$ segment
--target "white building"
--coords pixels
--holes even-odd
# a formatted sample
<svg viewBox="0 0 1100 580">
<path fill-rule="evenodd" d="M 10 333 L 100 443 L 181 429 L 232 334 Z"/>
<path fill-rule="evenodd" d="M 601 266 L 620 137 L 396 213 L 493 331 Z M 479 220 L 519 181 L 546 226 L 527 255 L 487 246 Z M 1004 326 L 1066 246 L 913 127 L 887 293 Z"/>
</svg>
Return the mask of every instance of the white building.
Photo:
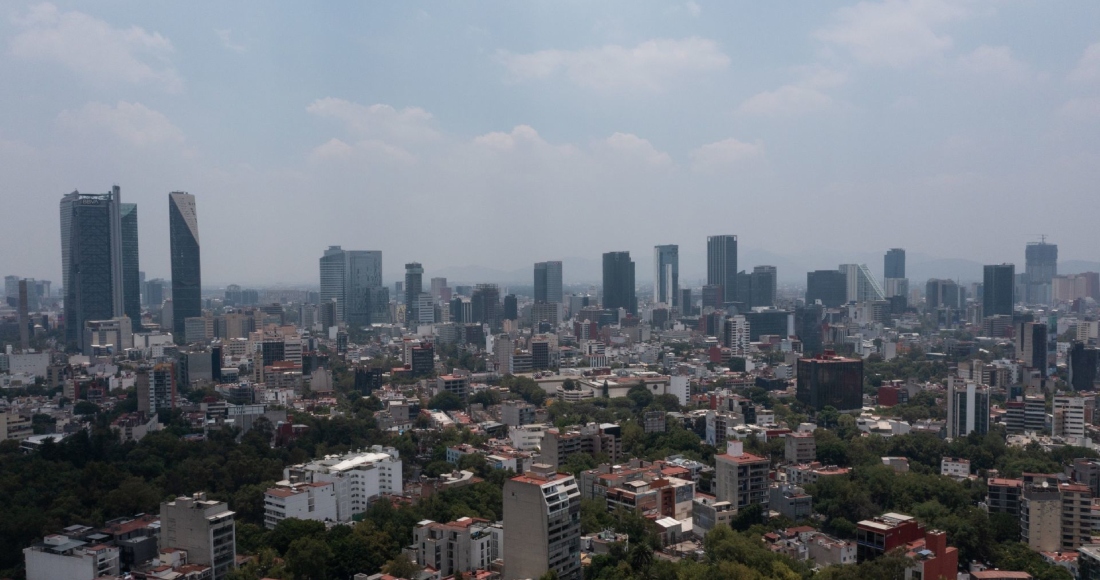
<svg viewBox="0 0 1100 580">
<path fill-rule="evenodd" d="M 402 464 L 397 450 L 389 447 L 373 446 L 369 452 L 355 452 L 342 455 L 333 455 L 308 463 L 287 467 L 284 471 L 284 479 L 291 484 L 300 483 L 333 482 L 336 499 L 336 520 L 341 521 L 350 521 L 354 515 L 365 512 L 370 504 L 382 494 L 399 494 L 403 492 Z"/>
<path fill-rule="evenodd" d="M 1052 436 L 1063 437 L 1067 439 L 1078 440 L 1084 439 L 1086 435 L 1086 423 L 1085 419 L 1087 411 L 1091 410 L 1093 406 L 1093 399 L 1084 397 L 1057 396 L 1053 397 L 1052 415 Z"/>
<path fill-rule="evenodd" d="M 428 520 L 420 521 L 414 531 L 414 539 L 413 546 L 416 550 L 416 560 L 419 565 L 432 568 L 442 576 L 449 576 L 459 572 L 472 572 L 478 570 L 489 570 L 493 562 L 503 558 L 504 531 L 501 523 L 491 523 L 485 520 L 464 517 L 446 524 Z"/>
<path fill-rule="evenodd" d="M 670 377 L 669 393 L 676 396 L 681 406 L 685 407 L 689 405 L 690 391 L 690 377 L 683 375 L 675 375 Z"/>
<path fill-rule="evenodd" d="M 26 576 L 27 580 L 92 580 L 101 576 L 114 576 L 119 574 L 119 551 L 117 547 L 100 544 L 90 545 L 84 541 L 73 539 L 63 535 L 52 535 L 44 537 L 43 542 L 24 549 Z"/>
<path fill-rule="evenodd" d="M 40 353 L 18 353 L 0 354 L 0 372 L 6 372 L 13 375 L 22 374 L 26 374 L 46 378 L 50 361 L 50 353 L 42 352 Z"/>
<path fill-rule="evenodd" d="M 287 481 L 281 481 L 265 492 L 264 502 L 265 506 L 265 527 L 272 530 L 282 519 L 291 518 L 329 522 L 338 522 L 335 483 L 330 481 L 292 484 Z"/>
<path fill-rule="evenodd" d="M 725 335 L 725 343 L 730 349 L 732 356 L 743 357 L 747 356 L 751 352 L 750 329 L 750 324 L 743 315 L 737 315 L 735 316 L 726 318 L 724 331 Z"/>
<path fill-rule="evenodd" d="M 521 426 L 509 428 L 509 434 L 513 447 L 519 450 L 528 451 L 539 449 L 546 431 L 549 427 L 544 424 L 529 424 Z"/>
<path fill-rule="evenodd" d="M 966 459 L 943 457 L 941 460 L 941 475 L 951 477 L 957 479 L 965 479 L 969 477 L 970 473 L 970 461 Z"/>
</svg>

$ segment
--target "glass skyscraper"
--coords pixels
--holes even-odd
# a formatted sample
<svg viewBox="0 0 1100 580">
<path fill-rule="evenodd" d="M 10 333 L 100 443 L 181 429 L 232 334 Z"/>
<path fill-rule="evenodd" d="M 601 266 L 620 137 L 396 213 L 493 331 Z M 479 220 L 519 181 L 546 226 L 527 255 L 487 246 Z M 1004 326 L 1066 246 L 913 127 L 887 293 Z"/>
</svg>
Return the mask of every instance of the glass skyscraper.
<svg viewBox="0 0 1100 580">
<path fill-rule="evenodd" d="M 999 315 L 1012 315 L 1015 301 L 1014 297 L 1015 281 L 1015 268 L 1013 264 L 1003 264 L 999 265 L 985 265 L 983 271 L 983 286 L 982 291 L 983 317 Z"/>
<path fill-rule="evenodd" d="M 122 243 L 120 211 L 120 188 L 116 186 L 107 194 L 82 194 L 75 191 L 64 196 L 60 203 L 60 214 L 64 299 L 65 339 L 68 347 L 83 350 L 84 326 L 87 321 L 110 319 L 124 314 Z"/>
<path fill-rule="evenodd" d="M 635 265 L 628 252 L 610 252 L 603 254 L 603 308 L 611 310 L 622 308 L 632 315 L 637 315 L 637 306 L 635 276 Z"/>
<path fill-rule="evenodd" d="M 659 245 L 654 247 L 654 277 L 653 300 L 654 304 L 663 304 L 671 306 L 679 306 L 679 268 L 678 245 Z"/>
<path fill-rule="evenodd" d="M 132 327 L 135 332 L 141 330 L 141 288 L 142 282 L 139 267 L 138 213 L 136 204 L 120 204 L 120 211 L 122 264 L 123 309 L 126 316 L 130 318 Z"/>
<path fill-rule="evenodd" d="M 562 261 L 548 261 L 535 263 L 534 268 L 534 298 L 536 303 L 563 303 L 562 278 Z"/>
<path fill-rule="evenodd" d="M 173 334 L 177 342 L 183 342 L 185 334 L 185 319 L 202 316 L 200 246 L 195 197 L 187 192 L 170 192 L 169 197 L 169 224 L 172 283 L 173 321 Z"/>
<path fill-rule="evenodd" d="M 737 292 L 737 275 L 738 271 L 737 250 L 737 235 L 719 235 L 707 237 L 707 285 L 721 286 L 723 302 L 733 302 L 738 301 Z"/>
</svg>

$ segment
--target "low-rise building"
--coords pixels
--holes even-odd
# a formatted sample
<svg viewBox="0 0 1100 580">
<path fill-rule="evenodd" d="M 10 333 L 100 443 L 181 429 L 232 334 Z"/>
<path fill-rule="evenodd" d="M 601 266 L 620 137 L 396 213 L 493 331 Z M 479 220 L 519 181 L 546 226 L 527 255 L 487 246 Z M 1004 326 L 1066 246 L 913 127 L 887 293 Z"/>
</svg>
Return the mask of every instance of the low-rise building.
<svg viewBox="0 0 1100 580">
<path fill-rule="evenodd" d="M 812 497 L 805 493 L 804 488 L 785 483 L 771 483 L 769 490 L 769 508 L 795 522 L 811 517 L 812 513 Z"/>
<path fill-rule="evenodd" d="M 291 518 L 329 522 L 338 522 L 336 493 L 334 482 L 328 481 L 293 484 L 287 481 L 283 481 L 265 491 L 265 527 L 272 530 L 282 519 Z"/>
<path fill-rule="evenodd" d="M 103 544 L 94 544 L 64 535 L 57 534 L 44 537 L 43 541 L 22 550 L 24 554 L 27 580 L 93 580 L 101 576 L 114 576 L 119 574 L 120 570 L 119 548 Z"/>
<path fill-rule="evenodd" d="M 333 482 L 335 486 L 337 521 L 349 521 L 354 516 L 365 511 L 373 501 L 383 494 L 401 495 L 403 488 L 402 463 L 397 450 L 389 447 L 373 446 L 370 451 L 327 456 L 309 463 L 291 466 L 284 469 L 284 479 L 292 484 L 299 483 Z"/>
<path fill-rule="evenodd" d="M 958 480 L 967 479 L 970 474 L 970 461 L 966 459 L 943 457 L 941 460 L 941 475 L 954 478 Z"/>
<path fill-rule="evenodd" d="M 419 522 L 413 532 L 414 542 L 412 547 L 416 554 L 416 560 L 419 565 L 433 570 L 442 577 L 479 570 L 488 570 L 494 562 L 503 558 L 504 532 L 501 523 L 491 523 L 486 520 L 464 517 L 448 523 L 439 523 L 429 520 Z"/>
</svg>

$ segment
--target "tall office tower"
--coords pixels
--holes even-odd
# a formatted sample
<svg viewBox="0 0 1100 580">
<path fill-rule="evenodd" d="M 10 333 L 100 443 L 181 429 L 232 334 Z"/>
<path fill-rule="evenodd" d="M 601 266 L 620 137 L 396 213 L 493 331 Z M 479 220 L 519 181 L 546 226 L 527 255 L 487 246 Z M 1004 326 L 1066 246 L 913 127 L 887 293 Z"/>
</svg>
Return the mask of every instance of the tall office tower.
<svg viewBox="0 0 1100 580">
<path fill-rule="evenodd" d="M 120 204 L 120 188 L 116 186 L 107 194 L 82 194 L 75 191 L 64 196 L 60 203 L 60 212 L 66 341 L 67 345 L 83 351 L 84 325 L 88 320 L 105 320 L 124 315 L 124 298 Z"/>
<path fill-rule="evenodd" d="M 822 305 L 827 308 L 833 308 L 838 307 L 847 302 L 847 274 L 838 270 L 819 270 L 807 272 L 807 279 L 806 304 L 811 305 L 820 300 Z"/>
<path fill-rule="evenodd" d="M 447 279 L 444 277 L 434 277 L 430 279 L 430 291 L 433 301 L 440 301 L 444 288 L 447 287 Z"/>
<path fill-rule="evenodd" d="M 796 308 L 795 315 L 795 332 L 802 342 L 804 356 L 813 357 L 823 352 L 823 328 L 824 310 L 822 306 L 810 303 L 805 306 Z"/>
<path fill-rule="evenodd" d="M 654 304 L 663 304 L 674 307 L 679 305 L 679 268 L 678 245 L 659 245 L 654 247 L 654 277 L 653 300 Z"/>
<path fill-rule="evenodd" d="M 235 512 L 230 511 L 226 502 L 208 501 L 205 493 L 197 493 L 190 497 L 181 496 L 172 501 L 162 503 L 160 507 L 161 523 L 159 545 L 161 550 L 172 548 L 186 550 L 188 563 L 211 566 L 214 580 L 225 579 L 236 566 L 235 527 Z"/>
<path fill-rule="evenodd" d="M 886 253 L 884 259 L 884 279 L 895 279 L 906 278 L 906 254 L 904 249 L 898 248 L 892 248 Z"/>
<path fill-rule="evenodd" d="M 1035 322 L 1019 322 L 1016 327 L 1016 348 L 1017 358 L 1023 361 L 1025 367 L 1039 370 L 1043 378 L 1048 377 L 1048 330 L 1046 324 Z"/>
<path fill-rule="evenodd" d="M 502 312 L 499 287 L 494 284 L 478 284 L 472 292 L 471 303 L 471 322 L 477 323 L 488 324 L 492 332 L 498 332 L 501 326 Z"/>
<path fill-rule="evenodd" d="M 413 321 L 419 320 L 418 307 L 417 303 L 419 295 L 423 290 L 422 281 L 424 269 L 420 263 L 413 262 L 405 264 L 405 277 L 404 290 L 406 310 L 406 321 Z"/>
<path fill-rule="evenodd" d="M 23 279 L 18 282 L 18 299 L 17 308 L 20 344 L 20 348 L 25 352 L 29 349 L 30 330 L 28 304 L 29 300 L 28 293 L 29 295 L 28 280 Z"/>
<path fill-rule="evenodd" d="M 694 308 L 692 292 L 691 288 L 683 288 L 680 292 L 681 295 L 679 301 L 682 315 L 686 316 L 690 316 L 694 314 Z"/>
<path fill-rule="evenodd" d="M 13 275 L 5 276 L 5 298 L 18 298 L 20 277 Z"/>
<path fill-rule="evenodd" d="M 776 305 L 777 283 L 777 269 L 773 266 L 764 265 L 754 267 L 751 277 L 751 293 L 749 303 L 750 307 L 772 307 Z"/>
<path fill-rule="evenodd" d="M 737 235 L 719 235 L 707 237 L 707 284 L 721 286 L 723 302 L 734 302 L 738 300 L 736 293 L 736 276 L 738 271 L 737 250 Z"/>
<path fill-rule="evenodd" d="M 637 315 L 637 305 L 635 279 L 635 265 L 628 252 L 609 252 L 603 254 L 603 308 L 611 310 L 622 308 L 632 315 Z"/>
<path fill-rule="evenodd" d="M 404 282 L 400 281 L 396 281 L 394 284 L 395 298 L 398 304 L 404 304 L 406 297 L 404 289 Z"/>
<path fill-rule="evenodd" d="M 375 303 L 379 296 L 379 290 L 383 290 L 382 277 L 382 252 L 376 251 L 353 250 L 344 252 L 346 257 L 345 266 L 345 305 L 344 309 L 345 321 L 350 325 L 358 327 L 367 326 L 376 321 L 382 319 L 379 305 Z M 388 311 L 388 301 L 383 308 Z"/>
<path fill-rule="evenodd" d="M 319 294 L 321 303 L 334 302 L 336 321 L 345 321 L 346 289 L 346 258 L 345 253 L 340 246 L 330 246 L 319 260 L 320 274 L 320 290 Z"/>
<path fill-rule="evenodd" d="M 1014 303 L 1015 275 L 1015 268 L 1013 264 L 1002 264 L 1000 265 L 985 265 L 983 269 L 983 285 L 982 294 L 983 316 L 987 317 L 999 315 L 1012 315 Z"/>
<path fill-rule="evenodd" d="M 509 294 L 504 297 L 503 315 L 503 319 L 508 320 L 518 320 L 518 302 L 515 294 Z"/>
<path fill-rule="evenodd" d="M 965 437 L 973 431 L 983 436 L 988 433 L 990 420 L 990 402 L 988 388 L 973 381 L 964 380 L 957 377 L 949 377 L 948 382 L 947 417 L 947 436 L 951 438 Z"/>
<path fill-rule="evenodd" d="M 503 491 L 504 541 L 507 551 L 504 556 L 504 578 L 539 578 L 552 569 L 560 580 L 580 580 L 582 576 L 580 556 L 580 511 L 581 495 L 575 478 L 569 474 L 556 473 L 552 466 L 537 462 L 528 473 L 506 480 Z"/>
<path fill-rule="evenodd" d="M 877 301 L 885 299 L 885 293 L 866 265 L 860 264 L 841 264 L 838 269 L 846 275 L 847 302 L 855 302 Z"/>
<path fill-rule="evenodd" d="M 169 196 L 169 214 L 173 312 L 173 333 L 178 343 L 185 338 L 185 322 L 187 318 L 202 316 L 200 246 L 195 197 L 185 192 L 171 192 Z"/>
<path fill-rule="evenodd" d="M 846 410 L 861 409 L 863 402 L 863 360 L 858 358 L 844 358 L 826 353 L 812 358 L 800 358 L 797 362 L 797 385 L 796 396 L 797 400 L 818 410 L 831 406 L 842 411 Z"/>
<path fill-rule="evenodd" d="M 932 309 L 943 307 L 950 308 L 958 310 L 964 307 L 965 301 L 962 296 L 962 290 L 956 282 L 952 280 L 942 279 L 929 279 L 926 284 L 926 309 Z"/>
<path fill-rule="evenodd" d="M 536 303 L 563 303 L 562 284 L 562 261 L 547 261 L 535 263 L 534 268 L 534 298 Z"/>
<path fill-rule="evenodd" d="M 140 305 L 143 307 L 148 306 L 147 298 L 145 294 L 146 284 L 147 277 L 145 272 L 139 270 L 138 274 L 139 280 Z"/>
<path fill-rule="evenodd" d="M 1050 303 L 1051 288 L 1053 279 L 1057 274 L 1058 246 L 1054 244 L 1049 244 L 1044 241 L 1036 243 L 1028 243 L 1025 250 L 1025 272 L 1027 276 L 1028 292 L 1027 299 L 1029 303 L 1037 303 L 1046 304 Z"/>
<path fill-rule="evenodd" d="M 141 274 L 139 270 L 138 214 L 136 204 L 120 204 L 120 226 L 122 261 L 123 307 L 125 315 L 130 318 L 133 330 L 137 332 L 141 330 Z"/>
</svg>

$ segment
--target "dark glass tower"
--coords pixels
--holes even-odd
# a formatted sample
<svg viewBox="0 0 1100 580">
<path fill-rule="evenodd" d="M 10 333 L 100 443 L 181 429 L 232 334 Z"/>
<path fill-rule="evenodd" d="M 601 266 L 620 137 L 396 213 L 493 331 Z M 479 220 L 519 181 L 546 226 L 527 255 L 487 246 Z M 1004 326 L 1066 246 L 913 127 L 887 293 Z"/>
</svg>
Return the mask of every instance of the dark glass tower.
<svg viewBox="0 0 1100 580">
<path fill-rule="evenodd" d="M 1025 250 L 1025 269 L 1028 295 L 1026 298 L 1029 303 L 1049 303 L 1051 298 L 1051 287 L 1053 280 L 1057 273 L 1058 248 L 1056 244 L 1049 244 L 1044 241 L 1039 243 L 1028 243 Z"/>
<path fill-rule="evenodd" d="M 563 303 L 562 286 L 562 261 L 548 261 L 535 263 L 534 268 L 534 298 L 536 303 Z"/>
<path fill-rule="evenodd" d="M 610 252 L 603 254 L 603 308 L 611 310 L 622 308 L 632 315 L 637 315 L 637 301 L 635 291 L 635 263 L 631 260 L 629 252 Z"/>
<path fill-rule="evenodd" d="M 119 212 L 120 189 L 116 185 L 109 194 L 83 194 L 75 192 L 64 196 L 60 203 L 60 213 L 66 343 L 68 347 L 83 350 L 84 325 L 87 321 L 104 320 L 123 315 L 123 295 L 121 222 Z"/>
<path fill-rule="evenodd" d="M 812 305 L 816 300 L 820 300 L 823 306 L 830 308 L 835 308 L 847 302 L 847 276 L 841 270 L 819 270 L 807 273 L 807 282 L 806 301 L 807 305 Z"/>
<path fill-rule="evenodd" d="M 658 304 L 663 304 L 675 307 L 679 305 L 679 268 L 678 245 L 660 245 L 654 247 L 654 276 L 653 303 Z"/>
<path fill-rule="evenodd" d="M 707 284 L 721 286 L 722 288 L 723 302 L 734 302 L 738 300 L 737 293 L 736 277 L 738 272 L 737 251 L 737 235 L 719 235 L 707 237 Z"/>
<path fill-rule="evenodd" d="M 136 204 L 120 204 L 122 267 L 123 305 L 125 315 L 130 318 L 133 331 L 141 331 L 141 276 L 139 270 L 138 213 Z"/>
<path fill-rule="evenodd" d="M 906 257 L 905 250 L 900 248 L 894 248 L 889 250 L 885 255 L 884 262 L 884 279 L 895 279 L 906 278 Z"/>
<path fill-rule="evenodd" d="M 1014 306 L 1015 268 L 1013 264 L 1003 264 L 999 265 L 985 265 L 983 275 L 983 316 L 987 317 L 997 315 L 1012 315 Z"/>
<path fill-rule="evenodd" d="M 764 265 L 754 267 L 751 277 L 751 292 L 750 307 L 770 307 L 775 306 L 776 302 L 777 286 L 777 267 Z"/>
<path fill-rule="evenodd" d="M 185 334 L 185 319 L 202 316 L 200 246 L 195 197 L 185 192 L 171 192 L 169 196 L 170 251 L 171 257 L 173 317 L 173 333 L 177 342 L 183 342 Z"/>
<path fill-rule="evenodd" d="M 405 264 L 406 271 L 405 276 L 404 292 L 406 309 L 406 321 L 412 324 L 415 329 L 418 319 L 418 305 L 419 296 L 423 289 L 422 281 L 423 279 L 423 266 L 419 263 L 414 262 Z"/>
</svg>

